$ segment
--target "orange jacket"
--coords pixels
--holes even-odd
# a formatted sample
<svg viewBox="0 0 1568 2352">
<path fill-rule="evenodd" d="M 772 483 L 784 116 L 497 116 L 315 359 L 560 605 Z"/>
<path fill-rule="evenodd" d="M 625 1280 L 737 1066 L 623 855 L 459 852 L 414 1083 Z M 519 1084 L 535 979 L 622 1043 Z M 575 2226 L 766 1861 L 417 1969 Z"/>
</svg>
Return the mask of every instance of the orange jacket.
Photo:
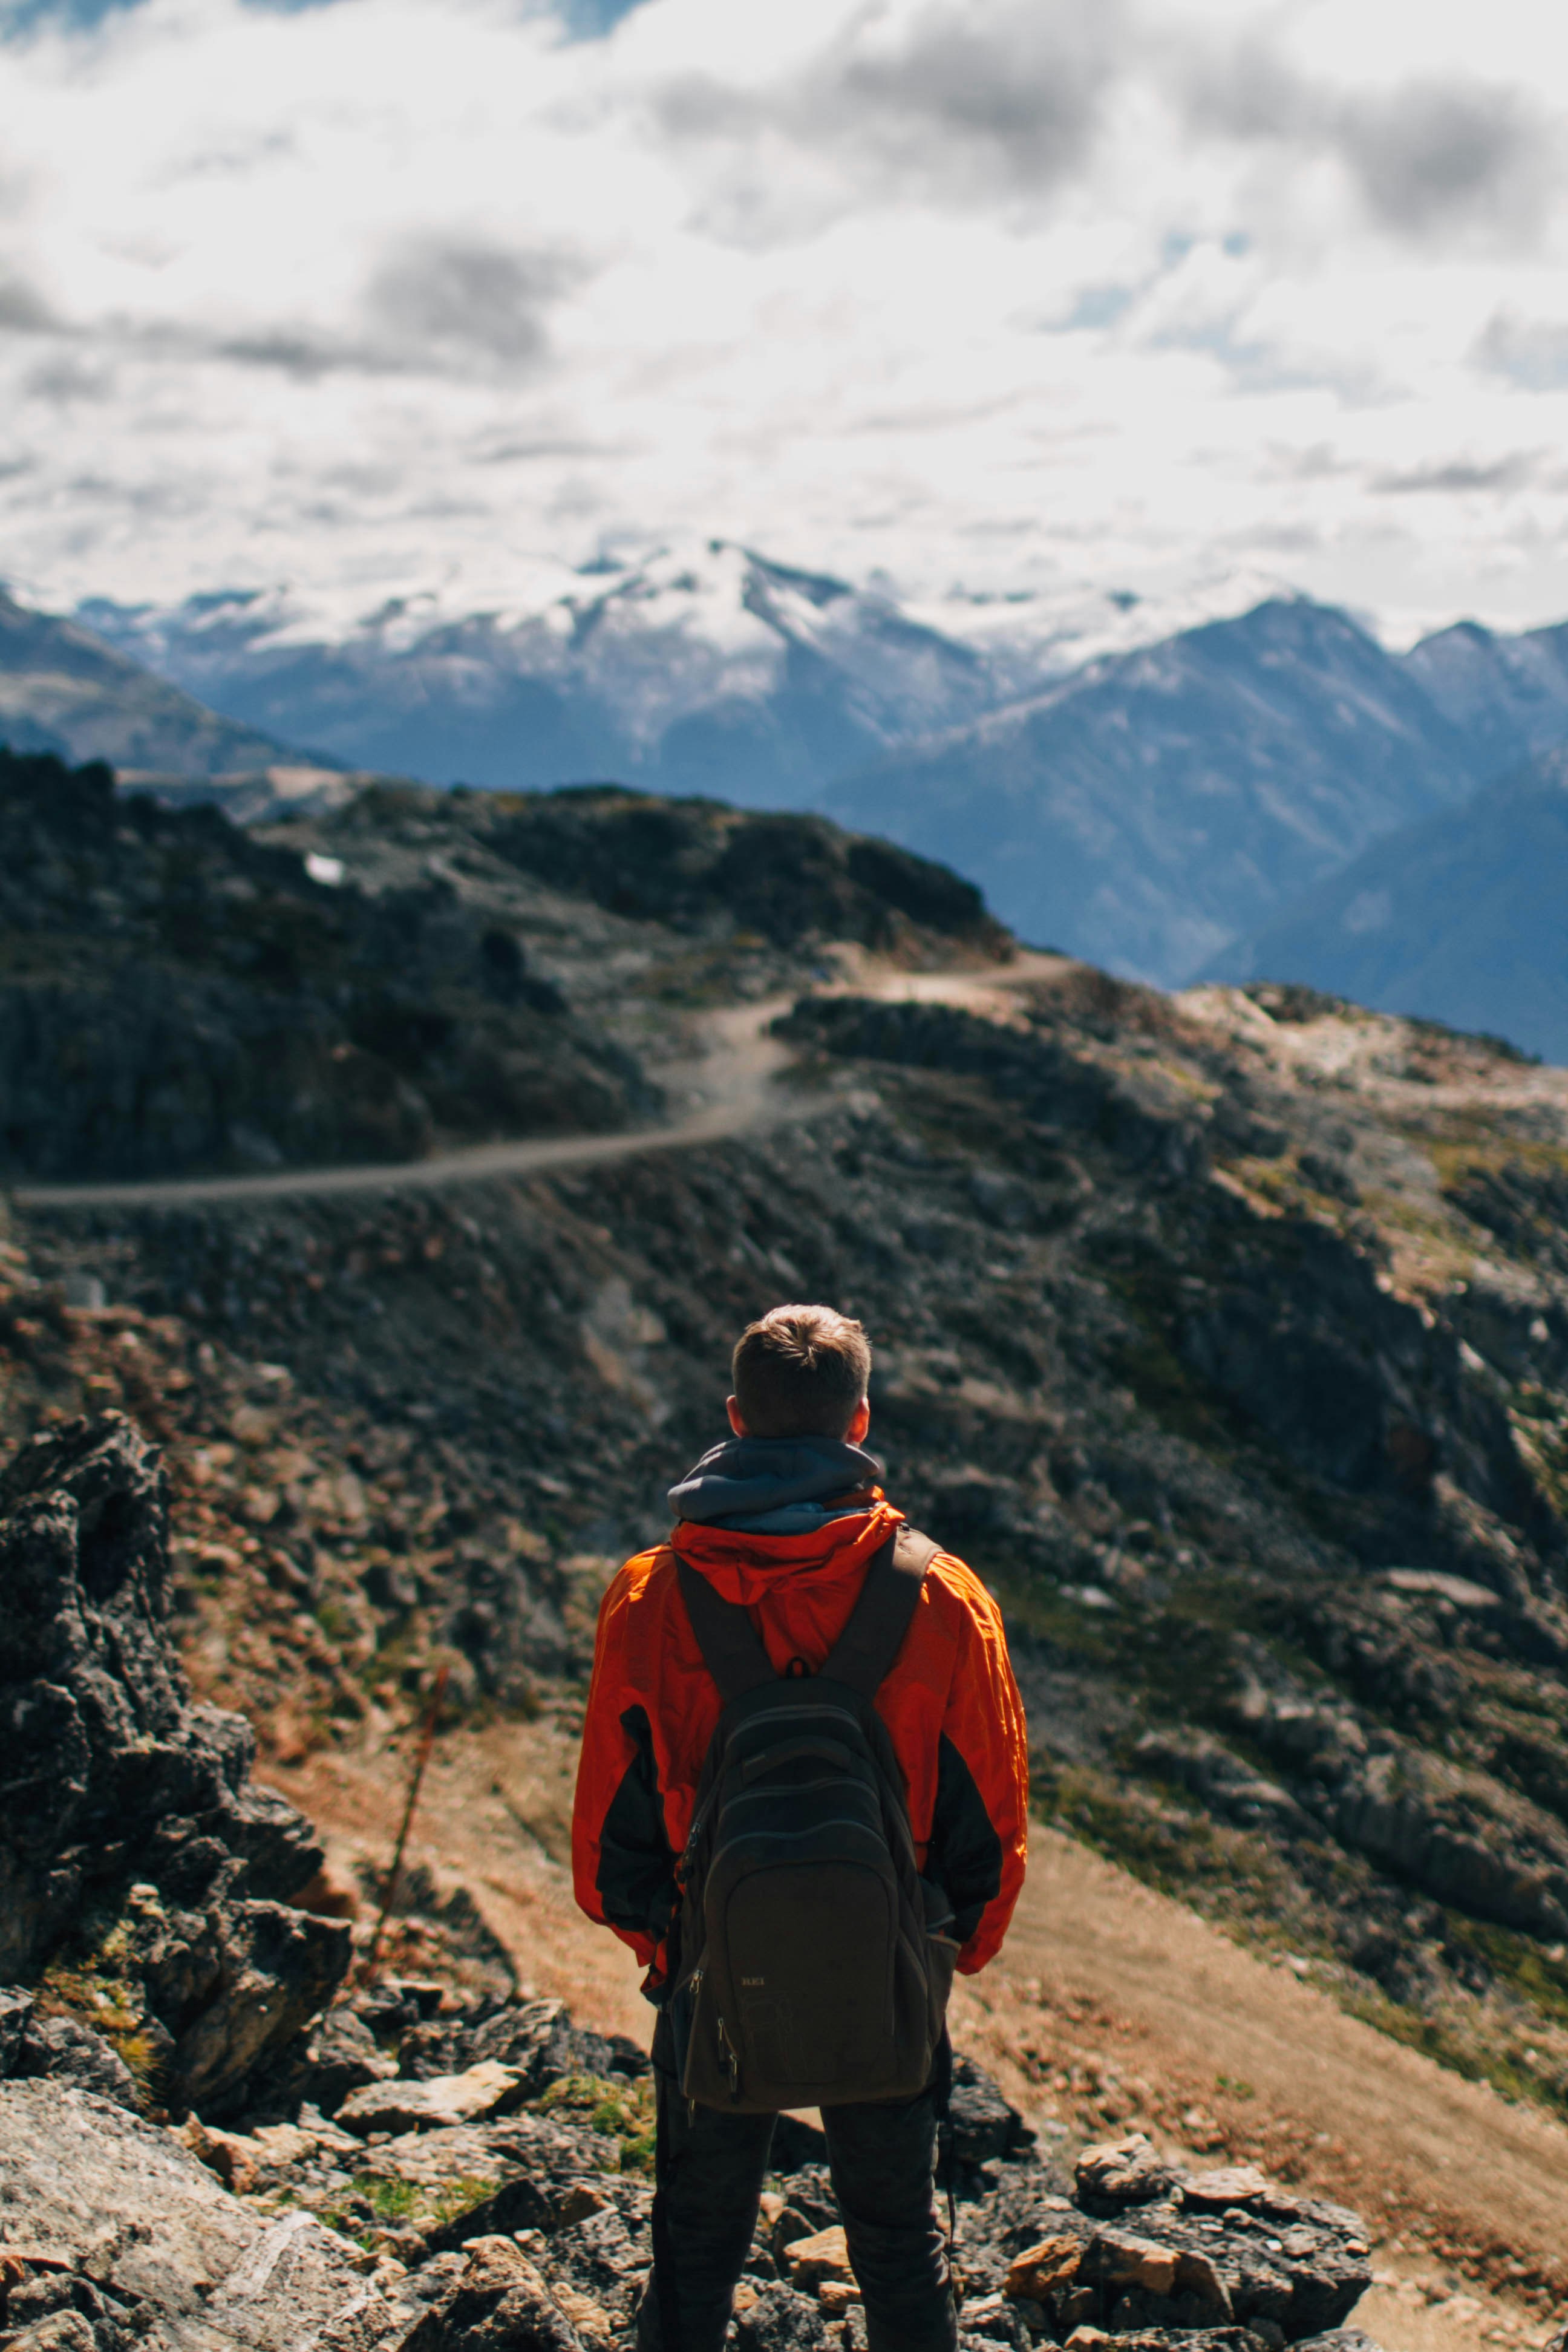
<svg viewBox="0 0 1568 2352">
<path fill-rule="evenodd" d="M 574 1811 L 575 1899 L 590 1917 L 613 1928 L 650 1969 L 645 1989 L 657 1997 L 663 1985 L 662 1948 L 678 1901 L 674 1871 L 689 1833 L 698 1782 L 722 1700 L 704 1663 L 679 1590 L 674 1547 L 725 1599 L 745 1604 L 780 1674 L 798 1656 L 815 1673 L 848 1620 L 871 1558 L 903 1517 L 876 1492 L 871 1505 L 804 1536 L 763 1536 L 682 1521 L 668 1541 L 632 1558 L 613 1579 L 602 1603 Z M 942 1552 L 931 1563 L 910 1631 L 876 1701 L 905 1774 L 919 1866 L 948 1893 L 962 1940 L 959 1969 L 976 1972 L 999 1949 L 1023 1881 L 1026 1841 L 1027 1753 L 1025 1722 L 999 1613 L 984 1586 L 960 1559 Z"/>
</svg>

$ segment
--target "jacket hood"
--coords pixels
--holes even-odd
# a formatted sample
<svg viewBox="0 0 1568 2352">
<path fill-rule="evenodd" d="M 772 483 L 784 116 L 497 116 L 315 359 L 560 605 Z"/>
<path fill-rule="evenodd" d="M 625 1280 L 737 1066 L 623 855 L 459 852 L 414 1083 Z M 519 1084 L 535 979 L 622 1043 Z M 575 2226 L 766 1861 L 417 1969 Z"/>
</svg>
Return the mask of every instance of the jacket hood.
<svg viewBox="0 0 1568 2352">
<path fill-rule="evenodd" d="M 885 1470 L 881 1461 L 862 1448 L 827 1436 L 808 1435 L 787 1438 L 731 1438 L 708 1451 L 668 1496 L 677 1519 L 709 1526 L 723 1524 L 754 1534 L 791 1536 L 818 1531 L 826 1520 L 866 1507 Z"/>
<path fill-rule="evenodd" d="M 903 1521 L 904 1515 L 874 1489 L 862 1505 L 803 1533 L 779 1537 L 682 1520 L 669 1538 L 677 1554 L 704 1576 L 721 1598 L 748 1607 L 784 1583 L 808 1580 L 820 1587 L 825 1601 L 840 1586 L 858 1580 L 872 1556 Z"/>
</svg>

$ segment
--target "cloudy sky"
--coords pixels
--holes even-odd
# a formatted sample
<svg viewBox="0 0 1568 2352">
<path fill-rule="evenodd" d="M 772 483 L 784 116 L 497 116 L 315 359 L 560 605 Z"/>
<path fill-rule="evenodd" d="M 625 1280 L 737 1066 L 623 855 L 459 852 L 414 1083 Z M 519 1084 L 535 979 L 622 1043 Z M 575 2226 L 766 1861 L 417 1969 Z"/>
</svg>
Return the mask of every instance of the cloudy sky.
<svg viewBox="0 0 1568 2352">
<path fill-rule="evenodd" d="M 1149 589 L 1252 567 L 1374 614 L 1394 637 L 1468 611 L 1510 625 L 1568 615 L 1568 28 L 1539 0 L 0 0 L 0 578 L 51 604 L 285 583 L 345 614 L 423 585 L 458 604 L 524 603 L 552 567 L 703 533 L 918 592 L 1069 583 Z"/>
</svg>

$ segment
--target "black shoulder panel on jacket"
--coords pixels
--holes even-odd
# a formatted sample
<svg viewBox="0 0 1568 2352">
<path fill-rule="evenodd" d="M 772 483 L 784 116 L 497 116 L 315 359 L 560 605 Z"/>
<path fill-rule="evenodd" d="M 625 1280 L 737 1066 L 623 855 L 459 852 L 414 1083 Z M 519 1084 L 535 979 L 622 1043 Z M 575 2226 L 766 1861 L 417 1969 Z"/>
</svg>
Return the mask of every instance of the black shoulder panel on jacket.
<svg viewBox="0 0 1568 2352">
<path fill-rule="evenodd" d="M 648 1716 L 644 1708 L 635 1706 L 621 1717 L 622 1727 L 637 1744 L 637 1753 L 624 1775 L 604 1820 L 596 1886 L 607 1922 L 614 1927 L 662 1938 L 668 1930 L 677 1905 L 675 1859 L 667 1839 Z"/>
<path fill-rule="evenodd" d="M 985 1907 L 1001 1891 L 1003 1847 L 966 1761 L 952 1740 L 943 1734 L 940 1741 L 937 1792 L 926 1874 L 942 1885 L 953 1907 L 956 1936 L 964 1942 L 974 1933 Z"/>
</svg>

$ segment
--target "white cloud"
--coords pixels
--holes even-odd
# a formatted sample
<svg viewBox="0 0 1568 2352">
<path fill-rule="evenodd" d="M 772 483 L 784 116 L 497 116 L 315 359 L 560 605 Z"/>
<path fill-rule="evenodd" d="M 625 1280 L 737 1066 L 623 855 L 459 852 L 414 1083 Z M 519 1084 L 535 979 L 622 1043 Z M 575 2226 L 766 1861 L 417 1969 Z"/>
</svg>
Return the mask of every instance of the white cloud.
<svg viewBox="0 0 1568 2352">
<path fill-rule="evenodd" d="M 0 210 L 0 572 L 57 603 L 287 580 L 344 614 L 430 586 L 455 601 L 512 603 L 539 566 L 696 530 L 746 540 L 786 559 L 929 586 L 1079 577 L 1141 587 L 1254 562 L 1406 625 L 1468 608 L 1521 619 L 1568 611 L 1568 486 L 1544 457 L 1568 432 L 1563 191 L 1555 163 L 1568 110 L 1568 49 L 1542 41 L 1539 0 L 1410 9 L 1399 0 L 804 0 L 757 9 L 721 0 L 579 0 L 571 27 L 528 0 L 344 0 L 291 11 L 232 0 L 142 0 L 83 30 L 46 11 L 0 47 L 0 113 L 11 126 Z"/>
</svg>

